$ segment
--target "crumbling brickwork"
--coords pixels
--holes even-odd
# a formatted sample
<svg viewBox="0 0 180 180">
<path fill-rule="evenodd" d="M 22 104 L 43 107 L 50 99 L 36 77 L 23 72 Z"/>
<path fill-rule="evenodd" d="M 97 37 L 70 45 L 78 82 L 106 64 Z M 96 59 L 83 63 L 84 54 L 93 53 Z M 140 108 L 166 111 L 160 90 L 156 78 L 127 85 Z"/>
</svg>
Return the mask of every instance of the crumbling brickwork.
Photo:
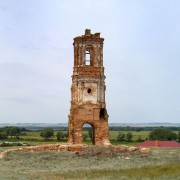
<svg viewBox="0 0 180 180">
<path fill-rule="evenodd" d="M 107 109 L 106 111 L 105 94 L 106 87 L 105 84 L 105 79 L 103 63 L 103 43 L 104 39 L 100 37 L 100 33 L 91 34 L 91 30 L 86 29 L 84 35 L 80 36 L 74 38 L 74 44 L 73 42 L 74 50 L 74 63 L 72 79 L 71 94 L 71 106 L 68 125 L 69 131 L 69 138 L 68 140 L 69 144 L 81 144 L 83 139 L 82 134 L 82 129 L 84 124 L 91 124 L 93 131 L 93 144 L 98 145 L 106 145 L 110 144 L 109 139 L 108 116 Z"/>
</svg>

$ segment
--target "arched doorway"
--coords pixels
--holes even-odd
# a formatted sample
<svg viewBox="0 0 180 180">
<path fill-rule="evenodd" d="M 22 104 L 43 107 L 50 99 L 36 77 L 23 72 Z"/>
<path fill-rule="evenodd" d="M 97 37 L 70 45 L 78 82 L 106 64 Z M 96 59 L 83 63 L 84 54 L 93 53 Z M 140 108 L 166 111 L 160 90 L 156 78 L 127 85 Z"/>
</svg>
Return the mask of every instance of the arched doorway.
<svg viewBox="0 0 180 180">
<path fill-rule="evenodd" d="M 83 143 L 86 144 L 93 144 L 94 146 L 95 142 L 95 130 L 93 125 L 88 123 L 84 123 L 82 129 L 82 135 Z"/>
</svg>

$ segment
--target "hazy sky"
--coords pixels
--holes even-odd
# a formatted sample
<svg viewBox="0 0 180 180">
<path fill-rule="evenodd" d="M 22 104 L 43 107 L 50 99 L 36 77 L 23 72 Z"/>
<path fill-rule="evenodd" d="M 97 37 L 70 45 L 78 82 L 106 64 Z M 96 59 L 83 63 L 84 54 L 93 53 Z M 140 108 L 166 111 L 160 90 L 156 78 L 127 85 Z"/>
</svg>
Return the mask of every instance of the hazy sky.
<svg viewBox="0 0 180 180">
<path fill-rule="evenodd" d="M 101 36 L 105 38 L 104 45 L 104 62 L 107 88 L 106 95 L 106 102 L 109 115 L 109 122 L 129 123 L 166 122 L 180 122 L 180 0 L 98 0 L 94 1 L 80 0 L 0 0 L 0 123 L 36 122 L 39 123 L 44 122 L 65 123 L 68 121 L 68 117 L 70 106 L 70 95 L 71 78 L 73 66 L 73 37 L 84 34 L 85 28 L 90 28 L 92 33 L 100 32 Z"/>
</svg>

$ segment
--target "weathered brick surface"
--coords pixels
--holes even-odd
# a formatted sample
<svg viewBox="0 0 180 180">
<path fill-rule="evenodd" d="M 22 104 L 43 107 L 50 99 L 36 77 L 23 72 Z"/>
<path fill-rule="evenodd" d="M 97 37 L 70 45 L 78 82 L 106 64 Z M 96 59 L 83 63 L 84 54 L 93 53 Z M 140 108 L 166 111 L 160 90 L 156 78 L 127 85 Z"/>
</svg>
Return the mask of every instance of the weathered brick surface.
<svg viewBox="0 0 180 180">
<path fill-rule="evenodd" d="M 59 144 L 50 144 L 48 145 L 32 146 L 30 147 L 20 148 L 21 151 L 72 151 L 70 152 L 79 151 L 83 151 L 88 147 L 84 145 L 71 145 L 63 144 L 65 145 Z"/>
<path fill-rule="evenodd" d="M 37 151 L 67 151 L 72 152 L 77 155 L 80 156 L 88 156 L 101 155 L 99 154 L 105 155 L 109 155 L 121 153 L 147 153 L 151 152 L 150 149 L 146 148 L 142 148 L 123 146 L 116 146 L 112 145 L 104 146 L 98 146 L 75 144 L 67 145 L 69 144 L 45 144 L 47 145 L 31 146 L 32 147 L 15 148 L 9 149 L 5 151 L 0 153 L 0 159 L 3 159 L 8 153 L 16 151 L 34 152 Z"/>
<path fill-rule="evenodd" d="M 83 125 L 87 123 L 91 125 L 93 130 L 93 144 L 98 145 L 105 145 L 110 144 L 109 137 L 108 118 L 108 114 L 106 109 L 105 96 L 105 92 L 106 88 L 105 83 L 105 79 L 103 63 L 103 43 L 104 39 L 100 37 L 100 33 L 91 34 L 90 30 L 86 29 L 85 34 L 74 38 L 74 44 L 73 42 L 74 50 L 74 63 L 72 79 L 71 94 L 71 106 L 68 125 L 69 131 L 69 138 L 68 140 L 69 144 L 81 144 L 83 139 L 82 135 L 82 131 Z"/>
</svg>

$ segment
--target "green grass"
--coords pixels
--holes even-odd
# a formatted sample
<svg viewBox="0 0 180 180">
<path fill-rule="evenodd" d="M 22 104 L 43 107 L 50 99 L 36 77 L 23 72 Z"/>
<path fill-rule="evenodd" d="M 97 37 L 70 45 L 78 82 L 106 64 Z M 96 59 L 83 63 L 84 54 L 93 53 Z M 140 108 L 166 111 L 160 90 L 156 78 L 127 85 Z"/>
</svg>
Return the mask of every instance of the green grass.
<svg viewBox="0 0 180 180">
<path fill-rule="evenodd" d="M 131 132 L 133 135 L 133 140 L 137 140 L 139 137 L 140 135 L 141 137 L 141 138 L 145 140 L 147 137 L 148 139 L 148 136 L 150 132 L 151 131 L 141 131 L 139 132 L 135 131 L 131 131 Z M 117 137 L 119 133 L 119 131 L 110 131 L 110 138 L 111 140 L 116 139 L 117 139 Z M 120 131 L 121 132 L 125 134 L 128 132 Z"/>
<path fill-rule="evenodd" d="M 40 135 L 41 131 L 30 131 L 26 132 L 26 135 L 24 135 L 20 136 L 20 139 L 9 138 L 8 140 L 3 140 L 1 141 L 17 142 L 21 142 L 30 143 L 32 145 L 43 144 L 52 143 L 56 143 L 58 142 L 56 138 L 56 134 L 58 131 L 56 130 L 54 134 L 55 134 L 52 138 L 48 140 L 44 140 Z M 139 138 L 140 136 L 142 140 L 144 140 L 149 137 L 148 136 L 150 132 L 151 131 L 141 131 L 139 132 L 135 131 L 131 131 L 131 132 L 133 135 L 133 142 L 119 142 L 116 140 L 119 133 L 119 131 L 110 131 L 110 140 L 112 144 L 116 145 L 120 144 L 127 145 L 129 146 L 138 144 L 139 143 L 135 141 Z M 82 143 L 86 144 L 92 144 L 92 142 L 90 138 L 86 138 L 88 139 Z M 65 140 L 59 142 L 63 143 L 65 143 L 68 141 L 64 139 Z M 83 131 L 83 134 L 88 134 L 88 132 L 87 131 Z M 121 132 L 126 134 L 128 132 L 121 131 Z M 64 131 L 62 132 L 67 133 L 67 131 Z"/>
<path fill-rule="evenodd" d="M 123 177 L 129 179 L 143 179 L 147 178 L 152 179 L 156 179 L 167 178 L 165 179 L 172 178 L 176 178 L 180 176 L 180 170 L 179 172 L 180 166 L 180 164 L 176 164 L 161 165 L 152 167 L 139 168 L 135 168 L 122 170 L 111 170 L 107 169 L 101 170 L 90 170 L 73 172 L 65 173 L 53 174 L 49 177 L 58 177 L 56 178 L 62 177 L 65 179 L 118 179 L 121 177 Z"/>
<path fill-rule="evenodd" d="M 54 134 L 55 135 L 51 138 L 47 140 L 43 139 L 40 135 L 41 131 L 28 131 L 24 133 L 27 135 L 22 135 L 18 138 L 20 139 L 18 139 L 14 137 L 9 137 L 8 139 L 2 140 L 1 141 L 1 142 L 5 141 L 12 142 L 19 142 L 30 143 L 30 145 L 46 144 L 49 144 L 58 143 L 57 139 L 56 138 L 56 133 L 59 131 L 55 131 Z M 67 140 L 65 139 L 60 142 L 62 143 L 67 143 Z M 67 131 L 62 131 L 65 133 L 67 133 Z"/>
<path fill-rule="evenodd" d="M 1 171 L 0 175 L 0 179 L 56 179 L 144 179 L 161 179 L 165 180 L 174 179 L 179 179 L 180 175 L 180 149 L 164 148 L 153 148 L 151 153 L 146 154 L 132 153 L 125 153 L 115 154 L 107 156 L 103 155 L 98 155 L 78 156 L 72 153 L 68 152 L 56 152 L 52 151 L 40 152 L 26 152 L 18 151 L 10 152 L 5 158 L 0 160 L 0 167 Z M 3 148 L 4 150 L 9 148 Z"/>
<path fill-rule="evenodd" d="M 72 153 L 68 152 L 55 152 L 51 151 L 41 152 L 28 152 L 16 151 L 8 153 L 6 157 L 0 160 L 0 179 L 44 179 L 91 179 L 137 179 L 135 180 L 144 179 L 155 179 L 159 180 L 180 179 L 180 149 L 164 148 L 153 148 L 151 153 L 145 154 L 131 153 L 127 153 L 115 154 L 107 156 L 100 155 L 92 156 L 78 156 Z M 27 142 L 31 145 L 49 144 L 58 143 L 55 136 L 49 140 L 44 140 L 40 135 L 40 131 L 34 131 L 30 132 L 26 132 L 27 134 L 23 136 L 20 136 L 20 139 L 9 139 L 3 141 L 18 142 Z M 128 145 L 133 145 L 137 144 L 136 140 L 141 136 L 142 139 L 146 139 L 149 135 L 149 131 L 139 131 L 141 132 L 132 131 L 133 137 L 134 142 L 117 142 L 116 138 L 119 132 L 117 131 L 110 131 L 110 137 L 111 143 L 117 145 L 121 144 Z M 13 148 L 20 148 L 18 147 L 0 147 L 0 153 L 6 150 Z M 88 144 L 92 143 L 90 139 L 89 139 L 83 143 Z M 60 143 L 66 143 L 65 141 Z M 55 131 L 56 136 L 57 131 Z"/>
<path fill-rule="evenodd" d="M 26 132 L 26 135 L 20 136 L 21 138 L 26 139 L 36 139 L 40 140 L 44 139 L 40 136 L 40 131 L 32 131 L 30 132 Z M 140 135 L 142 139 L 144 139 L 148 138 L 148 136 L 150 132 L 148 131 L 141 131 L 139 132 L 135 131 L 131 131 L 133 135 L 133 140 L 139 139 L 138 138 Z M 110 131 L 110 138 L 111 140 L 116 139 L 117 139 L 117 137 L 119 133 L 119 131 Z M 88 134 L 88 132 L 87 131 L 83 131 L 84 134 Z M 121 132 L 126 134 L 128 132 L 125 132 L 121 131 Z M 51 139 L 56 139 L 56 137 L 55 136 Z M 67 133 L 67 131 L 62 131 L 65 133 Z M 55 135 L 56 135 L 57 131 L 55 131 Z"/>
<path fill-rule="evenodd" d="M 42 137 L 40 135 L 40 131 L 29 131 L 31 132 L 26 132 L 26 135 L 22 136 L 20 136 L 21 138 L 26 139 L 42 139 Z"/>
</svg>

